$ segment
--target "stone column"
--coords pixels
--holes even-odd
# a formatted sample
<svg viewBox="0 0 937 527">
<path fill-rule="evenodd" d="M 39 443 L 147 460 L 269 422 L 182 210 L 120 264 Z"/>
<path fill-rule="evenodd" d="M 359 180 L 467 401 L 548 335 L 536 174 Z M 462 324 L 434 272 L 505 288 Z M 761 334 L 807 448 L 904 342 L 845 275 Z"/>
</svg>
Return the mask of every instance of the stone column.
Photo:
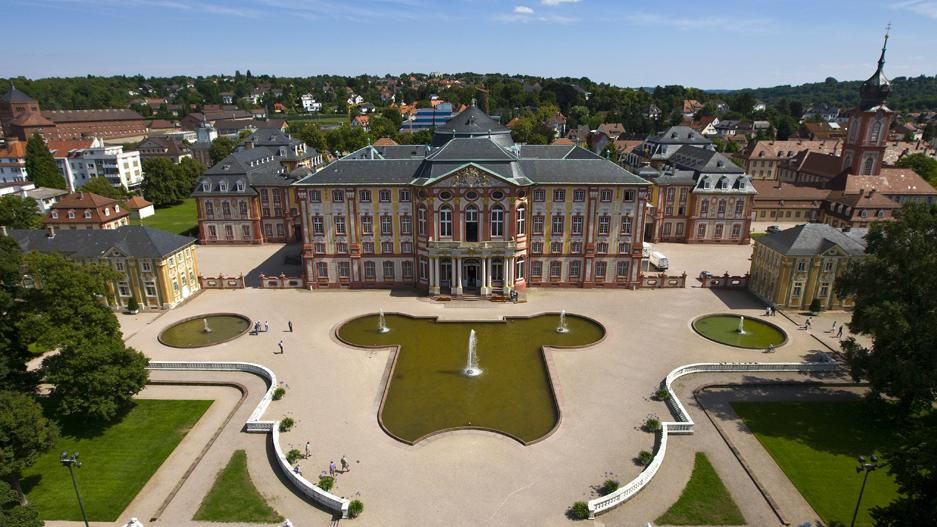
<svg viewBox="0 0 937 527">
<path fill-rule="evenodd" d="M 453 293 L 456 296 L 461 296 L 463 292 L 462 287 L 462 261 L 461 257 L 453 257 L 454 272 L 453 272 L 455 279 Z"/>
<path fill-rule="evenodd" d="M 481 284 L 480 291 L 481 296 L 487 296 L 490 292 L 490 288 L 488 284 L 488 280 L 486 271 L 488 259 L 483 257 L 480 261 Z"/>
<path fill-rule="evenodd" d="M 509 262 L 509 257 L 504 257 L 502 267 L 502 290 L 506 293 L 511 284 L 509 280 L 509 270 L 508 266 Z"/>
<path fill-rule="evenodd" d="M 440 293 L 440 278 L 439 257 L 431 257 L 430 265 L 431 283 L 430 290 L 430 294 L 437 295 Z"/>
</svg>

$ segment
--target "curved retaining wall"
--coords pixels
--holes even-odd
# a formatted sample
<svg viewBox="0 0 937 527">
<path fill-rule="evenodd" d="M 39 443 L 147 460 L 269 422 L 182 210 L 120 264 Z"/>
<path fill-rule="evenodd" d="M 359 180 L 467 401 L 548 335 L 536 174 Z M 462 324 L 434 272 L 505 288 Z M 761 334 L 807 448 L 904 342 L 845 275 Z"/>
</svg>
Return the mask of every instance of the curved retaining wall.
<svg viewBox="0 0 937 527">
<path fill-rule="evenodd" d="M 313 483 L 293 472 L 279 444 L 279 421 L 262 421 L 261 419 L 273 398 L 273 393 L 277 386 L 276 377 L 272 370 L 258 364 L 242 362 L 201 362 L 169 361 L 150 361 L 147 369 L 166 371 L 220 371 L 252 373 L 264 379 L 268 385 L 268 389 L 245 423 L 244 430 L 248 432 L 271 433 L 277 461 L 282 473 L 299 492 L 333 512 L 341 514 L 342 518 L 348 518 L 348 509 L 350 500 L 337 496 L 323 490 Z"/>
<path fill-rule="evenodd" d="M 698 363 L 685 365 L 672 370 L 665 378 L 662 384 L 669 394 L 668 406 L 676 421 L 662 423 L 659 447 L 650 463 L 636 478 L 612 493 L 589 501 L 588 505 L 590 519 L 625 502 L 644 488 L 652 479 L 663 463 L 666 452 L 668 435 L 673 434 L 692 434 L 695 423 L 672 388 L 672 383 L 683 376 L 696 373 L 725 372 L 729 373 L 742 372 L 831 372 L 839 369 L 839 364 L 833 362 L 827 363 Z"/>
</svg>

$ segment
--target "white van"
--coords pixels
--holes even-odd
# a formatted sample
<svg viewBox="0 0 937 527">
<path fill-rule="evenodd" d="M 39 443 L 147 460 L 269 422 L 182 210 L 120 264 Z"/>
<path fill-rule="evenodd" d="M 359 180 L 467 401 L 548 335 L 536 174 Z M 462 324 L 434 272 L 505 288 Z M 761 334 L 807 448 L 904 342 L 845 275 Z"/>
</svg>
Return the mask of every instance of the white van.
<svg viewBox="0 0 937 527">
<path fill-rule="evenodd" d="M 651 264 L 655 266 L 658 270 L 663 271 L 667 270 L 669 267 L 669 261 L 666 256 L 662 253 L 655 251 L 651 252 L 649 260 Z"/>
</svg>

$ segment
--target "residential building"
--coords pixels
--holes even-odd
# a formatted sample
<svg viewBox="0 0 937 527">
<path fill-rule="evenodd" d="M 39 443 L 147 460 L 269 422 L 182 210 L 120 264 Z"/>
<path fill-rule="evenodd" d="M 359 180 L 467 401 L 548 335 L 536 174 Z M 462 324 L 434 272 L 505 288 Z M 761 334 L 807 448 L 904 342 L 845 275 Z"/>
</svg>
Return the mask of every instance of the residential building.
<svg viewBox="0 0 937 527">
<path fill-rule="evenodd" d="M 416 109 L 411 118 L 403 122 L 399 133 L 413 133 L 422 130 L 430 129 L 444 125 L 447 121 L 453 117 L 453 108 L 451 103 L 444 102 L 434 105 L 430 108 L 422 108 Z"/>
<path fill-rule="evenodd" d="M 154 119 L 147 125 L 147 133 L 148 137 L 164 135 L 168 133 L 180 130 L 180 126 L 175 122 L 163 119 Z"/>
<path fill-rule="evenodd" d="M 753 179 L 758 180 L 765 179 L 774 180 L 778 179 L 779 171 L 781 162 L 798 154 L 803 151 L 810 151 L 830 155 L 839 155 L 842 144 L 841 140 L 821 141 L 796 140 L 764 140 L 753 142 L 739 156 L 745 160 L 745 170 Z"/>
<path fill-rule="evenodd" d="M 704 104 L 692 99 L 688 99 L 683 101 L 682 108 L 682 112 L 684 117 L 691 118 L 698 112 L 704 108 Z"/>
<path fill-rule="evenodd" d="M 635 149 L 626 159 L 626 166 L 633 171 L 637 171 L 643 166 L 647 164 L 655 168 L 659 168 L 665 165 L 671 155 L 684 146 L 710 150 L 715 150 L 712 142 L 697 131 L 685 126 L 673 126 L 655 135 L 648 136 L 639 148 Z"/>
<path fill-rule="evenodd" d="M 141 142 L 137 147 L 142 161 L 151 158 L 165 158 L 177 164 L 184 158 L 193 158 L 192 151 L 183 141 L 177 139 L 165 137 L 151 137 Z"/>
<path fill-rule="evenodd" d="M 802 124 L 798 132 L 801 138 L 812 140 L 822 140 L 841 139 L 845 137 L 845 132 L 841 126 L 835 122 L 830 122 L 822 121 L 820 122 L 806 122 Z"/>
<path fill-rule="evenodd" d="M 62 157 L 55 142 L 50 143 L 50 147 L 57 147 L 53 154 L 69 190 L 74 191 L 81 187 L 90 179 L 96 177 L 105 177 L 113 186 L 133 190 L 139 188 L 143 181 L 143 175 L 140 155 L 140 151 L 124 151 L 122 145 L 102 145 L 100 141 L 95 141 L 94 146 L 71 149 Z"/>
<path fill-rule="evenodd" d="M 632 287 L 639 283 L 643 225 L 649 183 L 615 164 L 575 145 L 517 145 L 511 138 L 510 131 L 476 107 L 470 107 L 435 129 L 432 146 L 416 145 L 368 146 L 315 172 L 305 168 L 292 173 L 299 178 L 292 186 L 301 209 L 304 275 L 310 288 L 375 288 L 412 287 L 433 295 L 497 295 L 528 287 Z"/>
<path fill-rule="evenodd" d="M 19 140 L 16 136 L 7 138 L 5 143 L 0 146 L 0 183 L 18 183 L 27 181 L 27 173 L 25 165 L 26 149 L 26 141 Z"/>
<path fill-rule="evenodd" d="M 141 309 L 167 309 L 177 306 L 184 300 L 199 292 L 200 288 L 195 239 L 144 226 L 125 226 L 112 230 L 92 230 L 60 231 L 50 228 L 46 231 L 38 230 L 12 230 L 9 234 L 19 245 L 24 252 L 35 251 L 60 254 L 83 264 L 107 264 L 116 272 L 116 279 L 108 284 L 108 304 L 115 309 L 126 309 L 131 298 L 136 298 Z M 28 280 L 41 287 L 41 276 L 28 276 Z"/>
<path fill-rule="evenodd" d="M 35 200 L 40 214 L 47 214 L 56 203 L 64 196 L 68 195 L 68 191 L 60 189 L 42 187 L 26 190 L 26 196 Z"/>
<path fill-rule="evenodd" d="M 302 106 L 305 112 L 309 113 L 312 112 L 320 112 L 322 108 L 322 102 L 317 102 L 314 95 L 310 93 L 306 93 L 308 94 L 304 94 L 300 97 Z"/>
<path fill-rule="evenodd" d="M 544 124 L 554 131 L 554 137 L 560 138 L 566 134 L 567 124 L 567 119 L 561 112 L 557 112 L 548 118 Z"/>
<path fill-rule="evenodd" d="M 322 156 L 302 142 L 276 129 L 259 130 L 244 140 L 236 151 L 207 170 L 199 181 L 194 192 L 198 211 L 199 239 L 202 244 L 256 244 L 302 240 L 301 219 L 289 185 L 296 179 L 290 172 L 302 167 L 311 168 L 322 163 Z"/>
<path fill-rule="evenodd" d="M 351 125 L 352 128 L 361 128 L 365 130 L 369 130 L 369 122 L 370 120 L 368 115 L 357 115 L 352 118 Z"/>
<path fill-rule="evenodd" d="M 129 212 L 121 208 L 116 200 L 88 192 L 74 192 L 60 198 L 51 208 L 48 215 L 43 218 L 43 224 L 47 227 L 57 230 L 110 230 L 129 224 Z"/>
<path fill-rule="evenodd" d="M 834 291 L 835 280 L 854 262 L 864 257 L 866 245 L 865 241 L 866 229 L 847 229 L 841 230 L 825 224 L 809 223 L 766 235 L 754 242 L 748 289 L 767 303 L 778 307 L 799 310 L 807 310 L 814 299 L 819 299 L 823 309 L 840 309 L 853 306 L 851 298 L 839 298 Z"/>
<path fill-rule="evenodd" d="M 798 186 L 776 180 L 759 179 L 752 182 L 757 192 L 753 202 L 753 209 L 755 213 L 754 221 L 783 222 L 814 222 L 819 221 L 821 207 L 823 203 L 830 195 L 831 190 L 807 186 Z"/>
<path fill-rule="evenodd" d="M 597 129 L 597 131 L 603 133 L 612 141 L 618 140 L 625 133 L 625 129 L 622 123 L 601 123 Z"/>
</svg>

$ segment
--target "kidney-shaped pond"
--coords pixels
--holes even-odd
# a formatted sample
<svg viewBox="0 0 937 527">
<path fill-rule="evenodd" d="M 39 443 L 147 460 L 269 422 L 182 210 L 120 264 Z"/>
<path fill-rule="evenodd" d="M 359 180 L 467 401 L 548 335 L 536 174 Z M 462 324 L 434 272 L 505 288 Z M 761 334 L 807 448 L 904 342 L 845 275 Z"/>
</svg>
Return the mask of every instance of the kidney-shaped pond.
<svg viewBox="0 0 937 527">
<path fill-rule="evenodd" d="M 542 439 L 556 427 L 560 415 L 542 348 L 546 346 L 566 348 L 587 346 L 601 340 L 606 332 L 599 323 L 581 316 L 566 315 L 567 333 L 558 333 L 560 314 L 552 313 L 526 318 L 506 318 L 500 321 L 451 322 L 389 313 L 385 318 L 387 333 L 379 332 L 379 314 L 367 315 L 350 320 L 338 328 L 337 335 L 344 342 L 357 347 L 398 347 L 388 384 L 385 388 L 379 416 L 382 427 L 395 438 L 411 444 L 435 433 L 462 428 L 485 429 L 502 433 L 526 444 Z M 476 376 L 466 375 L 469 335 L 475 330 L 477 363 L 482 372 Z"/>
</svg>

